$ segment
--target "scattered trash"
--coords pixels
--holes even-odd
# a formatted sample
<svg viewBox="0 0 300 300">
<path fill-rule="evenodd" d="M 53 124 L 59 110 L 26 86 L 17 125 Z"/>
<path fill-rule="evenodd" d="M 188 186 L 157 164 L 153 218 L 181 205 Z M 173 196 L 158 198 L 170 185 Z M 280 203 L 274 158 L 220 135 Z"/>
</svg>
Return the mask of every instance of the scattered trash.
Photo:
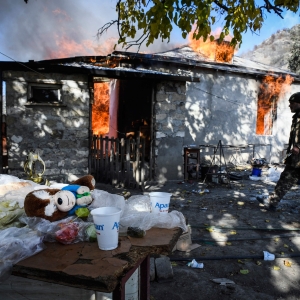
<svg viewBox="0 0 300 300">
<path fill-rule="evenodd" d="M 202 263 L 198 263 L 194 258 L 191 263 L 190 261 L 187 265 L 188 266 L 192 268 L 203 268 L 204 266 L 204 264 Z"/>
<path fill-rule="evenodd" d="M 268 261 L 273 260 L 275 259 L 275 255 L 266 251 L 263 251 L 264 255 L 264 260 L 270 260 Z"/>
<path fill-rule="evenodd" d="M 249 179 L 254 181 L 258 181 L 261 180 L 263 181 L 267 178 L 265 177 L 253 176 L 249 176 Z"/>
<path fill-rule="evenodd" d="M 287 267 L 291 267 L 292 263 L 290 261 L 284 260 L 284 265 Z"/>
<path fill-rule="evenodd" d="M 200 190 L 192 190 L 192 192 L 198 194 L 202 195 L 206 193 L 209 193 L 209 190 L 207 189 L 201 190 L 203 189 L 198 189 Z"/>
<path fill-rule="evenodd" d="M 142 238 L 146 235 L 146 231 L 141 229 L 137 227 L 128 227 L 127 231 L 127 235 L 131 237 Z"/>
<path fill-rule="evenodd" d="M 277 271 L 282 269 L 278 266 L 274 266 L 273 269 Z"/>
<path fill-rule="evenodd" d="M 268 175 L 266 179 L 266 181 L 276 182 L 278 181 L 283 170 L 283 168 L 274 168 L 272 167 L 268 169 Z"/>
<path fill-rule="evenodd" d="M 245 275 L 249 273 L 249 270 L 245 269 L 241 269 L 240 272 L 241 274 Z"/>
<path fill-rule="evenodd" d="M 237 174 L 231 173 L 229 175 L 229 179 L 232 180 L 237 181 L 238 180 L 242 180 L 243 178 L 243 176 Z"/>
<path fill-rule="evenodd" d="M 250 164 L 254 167 L 261 167 L 265 165 L 267 166 L 268 164 L 265 158 L 253 158 L 252 160 L 251 158 Z"/>
<path fill-rule="evenodd" d="M 229 279 L 225 278 L 218 278 L 210 280 L 216 283 L 219 283 L 220 285 L 224 285 L 224 286 L 233 284 L 234 286 L 235 282 Z"/>
</svg>

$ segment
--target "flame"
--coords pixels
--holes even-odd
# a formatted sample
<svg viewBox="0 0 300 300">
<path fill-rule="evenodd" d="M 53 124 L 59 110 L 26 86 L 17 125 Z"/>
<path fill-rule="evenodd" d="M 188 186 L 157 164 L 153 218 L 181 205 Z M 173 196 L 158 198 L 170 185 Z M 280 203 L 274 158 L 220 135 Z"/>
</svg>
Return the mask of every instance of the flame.
<svg viewBox="0 0 300 300">
<path fill-rule="evenodd" d="M 84 40 L 76 41 L 72 39 L 67 36 L 60 36 L 56 33 L 54 37 L 56 48 L 47 51 L 46 58 L 49 59 L 62 58 L 66 57 L 79 56 L 107 55 L 107 54 L 112 52 L 115 44 L 115 39 L 109 39 L 102 43 L 101 46 L 90 40 Z"/>
<path fill-rule="evenodd" d="M 233 56 L 236 51 L 230 44 L 232 37 L 231 35 L 226 36 L 222 42 L 218 42 L 219 36 L 220 38 L 221 29 L 218 29 L 210 34 L 215 37 L 213 41 L 211 41 L 208 38 L 205 42 L 202 37 L 198 40 L 193 39 L 193 30 L 188 37 L 190 46 L 193 50 L 195 52 L 201 53 L 210 59 L 219 62 L 230 62 Z"/>
<path fill-rule="evenodd" d="M 110 86 L 109 82 L 102 82 L 98 83 L 94 83 L 94 103 L 92 106 L 92 128 L 93 134 L 98 135 L 104 135 L 108 134 L 109 130 L 109 112 L 110 90 Z"/>
<path fill-rule="evenodd" d="M 52 41 L 52 46 L 47 49 L 46 48 L 45 59 L 51 59 L 68 57 L 77 56 L 96 56 L 98 55 L 103 56 L 108 54 L 112 52 L 117 41 L 117 38 L 107 38 L 101 41 L 97 40 L 82 39 L 80 33 L 80 29 L 77 29 L 79 32 L 74 34 L 74 33 L 70 28 L 70 23 L 72 19 L 64 10 L 56 9 L 51 12 L 55 17 L 56 22 L 59 23 L 60 29 L 59 31 L 52 31 L 47 34 L 47 39 Z"/>
<path fill-rule="evenodd" d="M 268 135 L 272 134 L 273 121 L 276 116 L 276 110 L 278 101 L 290 90 L 290 86 L 294 79 L 294 78 L 288 75 L 285 78 L 281 77 L 276 78 L 270 75 L 268 75 L 263 79 L 259 89 L 257 108 L 257 113 L 256 134 L 261 135 Z"/>
</svg>

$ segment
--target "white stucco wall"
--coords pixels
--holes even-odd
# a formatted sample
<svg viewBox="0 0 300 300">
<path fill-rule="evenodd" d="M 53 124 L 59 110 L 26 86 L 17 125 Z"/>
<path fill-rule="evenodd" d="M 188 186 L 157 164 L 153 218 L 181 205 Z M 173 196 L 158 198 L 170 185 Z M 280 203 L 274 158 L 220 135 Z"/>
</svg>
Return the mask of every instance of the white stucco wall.
<svg viewBox="0 0 300 300">
<path fill-rule="evenodd" d="M 300 86 L 295 84 L 288 88 L 285 94 L 282 94 L 278 102 L 277 113 L 277 118 L 273 125 L 273 135 L 256 135 L 256 126 L 257 102 L 260 80 L 249 78 L 242 78 L 238 75 L 218 74 L 203 74 L 200 83 L 187 83 L 186 96 L 186 121 L 185 138 L 184 140 L 186 144 L 217 144 L 220 139 L 224 145 L 256 144 L 257 156 L 264 157 L 270 162 L 279 162 L 279 152 L 284 149 L 284 144 L 288 143 L 289 132 L 292 115 L 288 106 L 288 100 L 291 94 L 300 90 Z M 271 151 L 270 147 L 260 146 L 262 144 L 271 144 Z"/>
<path fill-rule="evenodd" d="M 163 88 L 158 88 L 156 111 L 156 163 L 157 180 L 175 180 L 183 178 L 183 146 L 188 145 L 217 145 L 221 139 L 222 144 L 234 146 L 255 144 L 254 158 L 265 158 L 270 163 L 278 163 L 282 158 L 282 152 L 288 142 L 292 115 L 288 106 L 288 100 L 291 94 L 300 91 L 300 83 L 295 83 L 288 87 L 286 93 L 280 96 L 277 109 L 277 118 L 273 124 L 273 135 L 256 135 L 257 100 L 261 78 L 254 78 L 254 76 L 213 71 L 200 74 L 200 82 L 187 82 L 184 90 L 175 87 L 172 92 L 168 92 Z M 253 157 L 253 146 L 242 148 L 237 155 L 235 150 L 225 148 L 224 153 L 227 162 L 233 156 L 240 162 L 246 162 Z M 210 160 L 213 148 L 203 148 L 201 156 L 201 162 Z M 181 97 L 174 96 L 180 89 Z M 176 119 L 176 112 L 180 111 L 180 117 Z M 186 99 L 182 100 L 182 91 L 183 91 Z M 217 156 L 216 164 L 220 163 Z"/>
</svg>

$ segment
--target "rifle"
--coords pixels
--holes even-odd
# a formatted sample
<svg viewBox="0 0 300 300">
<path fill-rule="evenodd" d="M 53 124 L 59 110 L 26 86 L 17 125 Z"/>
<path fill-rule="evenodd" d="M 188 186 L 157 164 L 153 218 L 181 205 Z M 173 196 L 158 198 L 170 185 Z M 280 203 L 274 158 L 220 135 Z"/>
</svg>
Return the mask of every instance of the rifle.
<svg viewBox="0 0 300 300">
<path fill-rule="evenodd" d="M 284 158 L 282 162 L 284 163 L 282 164 L 286 164 L 287 160 L 292 154 L 293 153 L 288 153 L 285 158 Z"/>
</svg>

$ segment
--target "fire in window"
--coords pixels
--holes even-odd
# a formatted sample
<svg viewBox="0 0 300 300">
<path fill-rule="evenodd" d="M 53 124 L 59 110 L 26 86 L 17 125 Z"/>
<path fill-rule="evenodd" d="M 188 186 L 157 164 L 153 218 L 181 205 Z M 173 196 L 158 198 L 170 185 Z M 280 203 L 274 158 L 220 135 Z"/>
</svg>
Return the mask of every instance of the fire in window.
<svg viewBox="0 0 300 300">
<path fill-rule="evenodd" d="M 259 89 L 258 99 L 257 106 L 257 111 L 256 134 L 259 135 L 272 135 L 274 123 L 277 118 L 277 106 L 278 102 L 283 95 L 287 91 L 291 84 L 293 80 L 292 76 L 280 77 L 276 78 L 272 76 L 268 75 L 263 79 Z"/>
<path fill-rule="evenodd" d="M 110 93 L 110 83 L 111 82 L 108 81 L 104 82 L 100 82 L 94 83 L 94 103 L 92 106 L 92 128 L 93 134 L 98 135 L 105 135 L 109 133 L 109 118 L 110 120 L 109 115 Z"/>
<path fill-rule="evenodd" d="M 61 91 L 61 85 L 49 84 L 39 84 L 33 83 L 35 84 L 29 84 L 28 87 L 28 102 L 32 103 L 47 104 L 53 104 L 60 103 L 62 102 Z"/>
</svg>

